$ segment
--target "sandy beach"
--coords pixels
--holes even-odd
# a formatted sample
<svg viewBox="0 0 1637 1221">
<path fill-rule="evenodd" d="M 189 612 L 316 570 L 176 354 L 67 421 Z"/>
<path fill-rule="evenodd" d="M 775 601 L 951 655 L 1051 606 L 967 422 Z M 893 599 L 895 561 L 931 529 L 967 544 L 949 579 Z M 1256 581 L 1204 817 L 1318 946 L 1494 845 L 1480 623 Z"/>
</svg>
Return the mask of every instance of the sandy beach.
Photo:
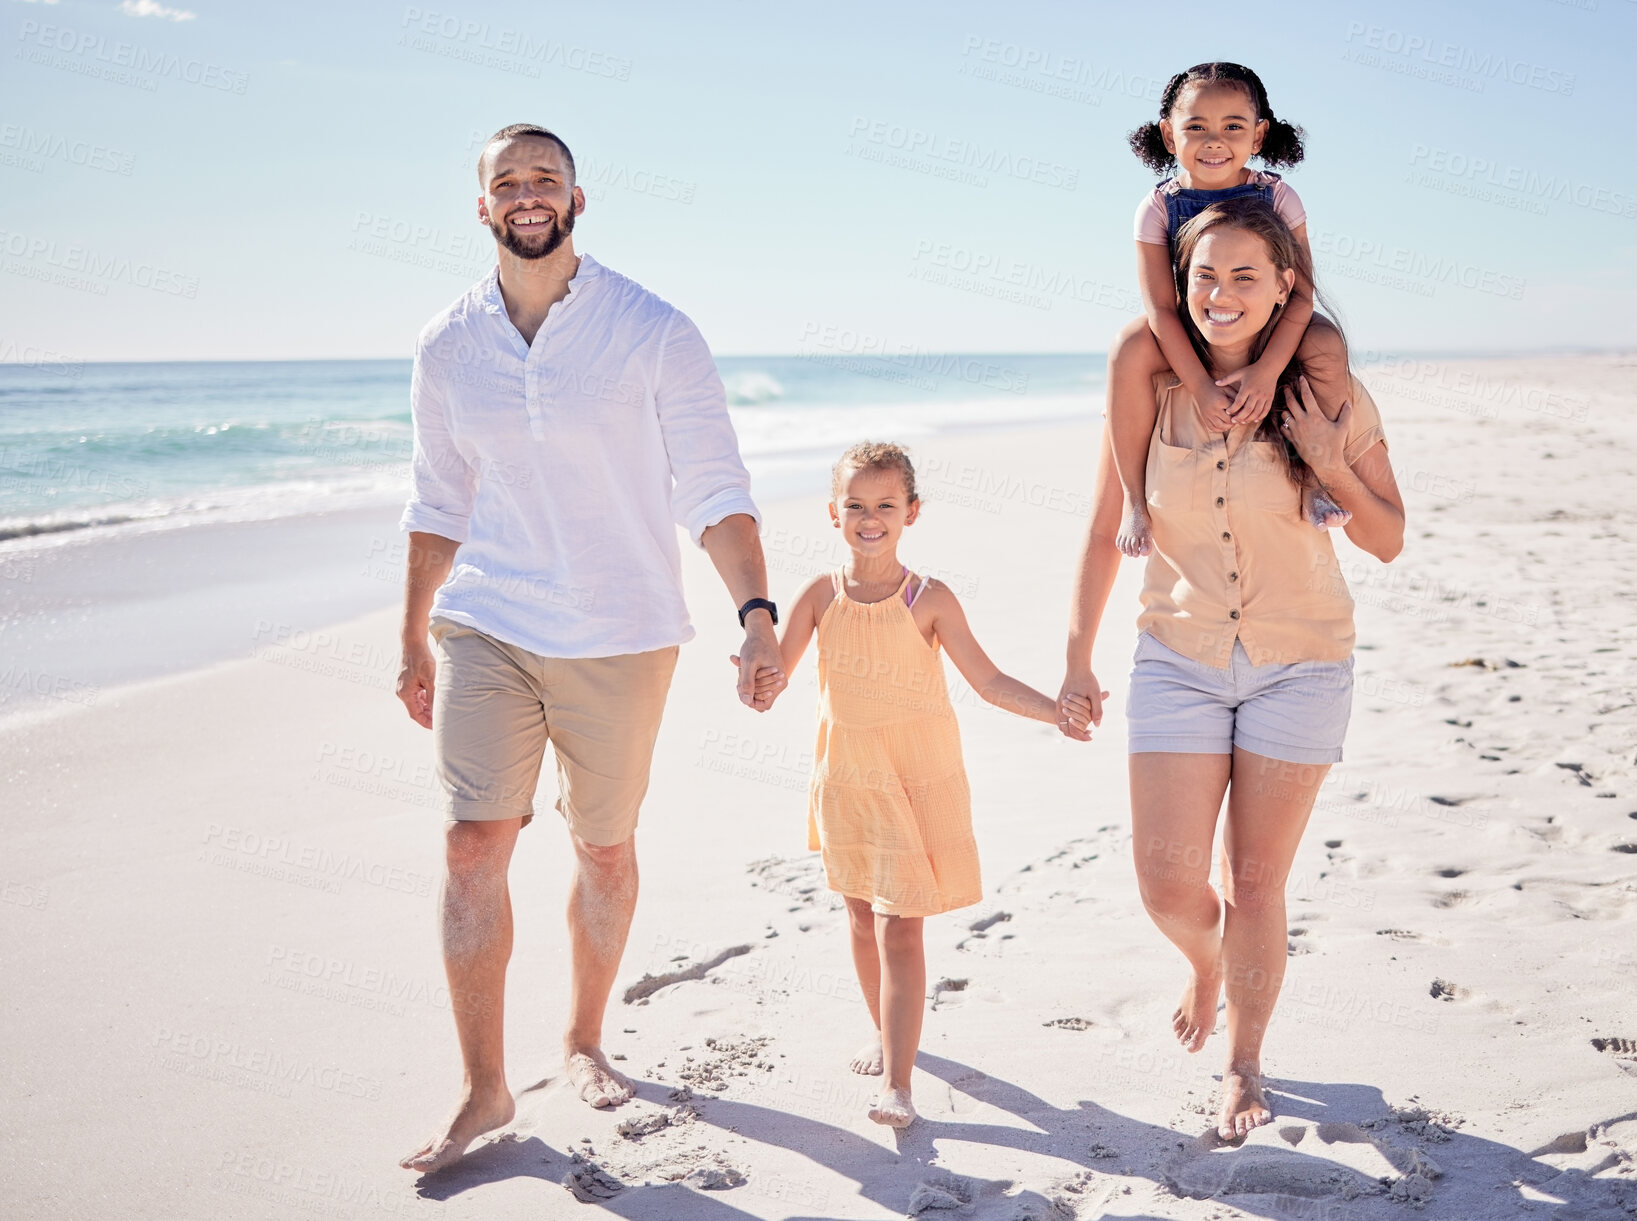
<svg viewBox="0 0 1637 1221">
<path fill-rule="evenodd" d="M 134 539 L 120 551 L 148 592 L 93 594 L 98 565 L 10 548 L 0 558 L 14 597 L 4 680 L 32 698 L 1 706 L 4 1081 L 0 1213 L 15 1217 L 886 1218 L 1630 1218 L 1637 1210 L 1637 513 L 1623 496 L 1637 474 L 1637 356 L 1569 355 L 1498 360 L 1389 360 L 1358 368 L 1380 404 L 1411 523 L 1403 556 L 1387 568 L 1338 541 L 1358 609 L 1357 691 L 1345 758 L 1327 781 L 1290 881 L 1289 973 L 1266 1051 L 1277 1119 L 1232 1149 L 1210 1136 L 1222 1034 L 1190 1058 L 1168 1032 L 1184 965 L 1143 913 L 1132 872 L 1122 705 L 1135 629 L 1138 566 L 1127 562 L 1096 648 L 1096 671 L 1114 698 L 1089 746 L 984 706 L 953 675 L 984 871 L 984 903 L 926 923 L 931 998 L 914 1090 L 924 1120 L 898 1135 L 864 1118 L 874 1085 L 846 1068 L 869 1026 L 849 964 L 844 917 L 804 839 L 815 691 L 810 658 L 769 715 L 744 710 L 731 689 L 732 607 L 702 553 L 684 549 L 696 640 L 683 648 L 638 838 L 643 890 L 604 1042 L 639 1087 L 633 1103 L 593 1113 L 558 1078 L 568 952 L 562 917 L 570 862 L 548 770 L 511 874 L 517 933 L 506 1016 L 517 1120 L 444 1176 L 419 1181 L 396 1166 L 450 1107 L 460 1067 L 435 934 L 442 820 L 429 739 L 393 699 L 398 586 L 395 511 L 220 530 L 194 547 L 268 558 L 235 581 L 160 599 L 153 576 L 186 563 L 177 538 Z M 926 509 L 902 551 L 961 595 L 978 638 L 1006 671 L 1057 692 L 1072 567 L 1091 493 L 1094 421 L 1081 425 L 943 435 L 915 446 Z M 762 505 L 775 598 L 840 558 L 819 496 Z M 154 639 L 174 642 L 172 673 L 120 669 Z M 74 669 L 70 615 L 95 658 Z"/>
</svg>

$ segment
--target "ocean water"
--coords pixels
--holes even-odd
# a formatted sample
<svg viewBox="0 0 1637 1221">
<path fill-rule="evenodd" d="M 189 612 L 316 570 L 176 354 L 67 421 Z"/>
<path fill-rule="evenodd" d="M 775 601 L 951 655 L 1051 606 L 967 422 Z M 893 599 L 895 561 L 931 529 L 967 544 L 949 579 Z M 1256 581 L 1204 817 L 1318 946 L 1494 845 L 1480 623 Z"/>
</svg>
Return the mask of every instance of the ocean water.
<svg viewBox="0 0 1637 1221">
<path fill-rule="evenodd" d="M 0 365 L 0 547 L 49 545 L 91 531 L 170 529 L 207 521 L 264 519 L 403 499 L 412 444 L 408 394 L 410 361 L 247 362 Z M 1101 408 L 1103 355 L 917 355 L 844 355 L 717 358 L 732 416 L 759 495 L 772 496 L 826 468 L 847 444 L 865 439 L 914 441 L 937 433 L 1084 418 Z"/>
</svg>

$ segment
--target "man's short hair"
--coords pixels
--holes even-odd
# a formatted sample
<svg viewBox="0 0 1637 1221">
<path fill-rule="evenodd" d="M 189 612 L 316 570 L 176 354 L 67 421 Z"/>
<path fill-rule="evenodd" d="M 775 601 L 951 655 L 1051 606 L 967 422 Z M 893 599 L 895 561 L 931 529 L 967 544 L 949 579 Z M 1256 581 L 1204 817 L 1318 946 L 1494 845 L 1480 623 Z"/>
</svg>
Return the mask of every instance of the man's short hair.
<svg viewBox="0 0 1637 1221">
<path fill-rule="evenodd" d="M 483 163 L 488 151 L 495 143 L 514 138 L 525 137 L 535 137 L 547 139 L 555 143 L 560 150 L 568 168 L 571 185 L 576 179 L 577 175 L 574 157 L 565 142 L 553 132 L 541 126 L 527 123 L 519 123 L 506 126 L 496 132 L 486 141 L 480 154 L 477 170 L 481 186 L 488 186 L 484 178 Z"/>
</svg>

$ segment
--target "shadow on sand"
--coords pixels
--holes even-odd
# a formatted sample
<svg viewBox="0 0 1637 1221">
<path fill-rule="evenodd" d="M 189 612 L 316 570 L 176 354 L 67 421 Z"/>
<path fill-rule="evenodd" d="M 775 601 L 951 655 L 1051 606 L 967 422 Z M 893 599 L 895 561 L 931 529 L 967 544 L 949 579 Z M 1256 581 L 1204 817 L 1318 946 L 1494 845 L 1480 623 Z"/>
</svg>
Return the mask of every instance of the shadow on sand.
<svg viewBox="0 0 1637 1221">
<path fill-rule="evenodd" d="M 1205 1118 L 1196 1134 L 1135 1120 L 1083 1100 L 1070 1108 L 1054 1107 L 1022 1087 L 924 1051 L 916 1065 L 948 1088 L 951 1110 L 977 1112 L 981 1103 L 1022 1121 L 1022 1125 L 958 1119 L 923 1119 L 897 1135 L 896 1151 L 842 1126 L 737 1099 L 700 1097 L 698 1122 L 764 1145 L 786 1149 L 857 1186 L 835 1193 L 830 1175 L 815 1175 L 811 1187 L 772 1196 L 757 1190 L 754 1170 L 745 1189 L 700 1192 L 680 1182 L 626 1187 L 585 1204 L 634 1221 L 709 1221 L 777 1215 L 788 1221 L 831 1221 L 843 1213 L 856 1216 L 864 1199 L 889 1216 L 904 1216 L 919 1204 L 927 1216 L 1041 1221 L 1096 1217 L 1116 1221 L 1151 1221 L 1156 1214 L 1139 1211 L 1154 1189 L 1165 1193 L 1173 1213 L 1179 1198 L 1216 1199 L 1269 1221 L 1345 1221 L 1376 1216 L 1402 1218 L 1407 1203 L 1483 1210 L 1472 1216 L 1547 1215 L 1562 1221 L 1625 1221 L 1637 1212 L 1637 1183 L 1592 1176 L 1626 1159 L 1612 1148 L 1599 1162 L 1595 1146 L 1580 1168 L 1557 1167 L 1541 1158 L 1587 1154 L 1586 1132 L 1569 1133 L 1532 1153 L 1395 1111 L 1372 1085 L 1271 1081 L 1275 1140 L 1261 1133 L 1239 1148 L 1222 1144 Z M 486 1143 L 450 1170 L 420 1180 L 417 1191 L 427 1199 L 448 1200 L 484 1185 L 515 1178 L 541 1179 L 543 1191 L 566 1194 L 560 1181 L 582 1163 L 531 1135 Z M 963 1143 L 1014 1149 L 1063 1163 L 1056 1173 L 1033 1185 L 961 1175 L 957 1168 Z M 664 1107 L 668 1086 L 637 1081 L 639 1099 Z M 1530 1207 L 1518 1192 L 1521 1183 L 1557 1204 Z M 1636 1111 L 1593 1125 L 1593 1131 L 1637 1120 Z"/>
</svg>

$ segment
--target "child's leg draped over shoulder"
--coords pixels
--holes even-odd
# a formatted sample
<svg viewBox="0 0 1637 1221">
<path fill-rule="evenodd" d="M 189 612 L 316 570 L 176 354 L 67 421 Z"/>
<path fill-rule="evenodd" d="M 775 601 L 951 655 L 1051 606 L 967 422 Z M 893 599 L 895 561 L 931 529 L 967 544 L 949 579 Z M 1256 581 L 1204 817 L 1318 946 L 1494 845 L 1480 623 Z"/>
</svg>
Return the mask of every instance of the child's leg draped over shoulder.
<svg viewBox="0 0 1637 1221">
<path fill-rule="evenodd" d="M 1146 468 L 1151 439 L 1158 418 L 1152 379 L 1169 367 L 1145 316 L 1139 316 L 1121 329 L 1110 350 L 1106 393 L 1107 413 L 1116 469 L 1124 493 L 1125 507 L 1116 545 L 1128 556 L 1147 555 L 1151 542 L 1146 503 Z"/>
</svg>

